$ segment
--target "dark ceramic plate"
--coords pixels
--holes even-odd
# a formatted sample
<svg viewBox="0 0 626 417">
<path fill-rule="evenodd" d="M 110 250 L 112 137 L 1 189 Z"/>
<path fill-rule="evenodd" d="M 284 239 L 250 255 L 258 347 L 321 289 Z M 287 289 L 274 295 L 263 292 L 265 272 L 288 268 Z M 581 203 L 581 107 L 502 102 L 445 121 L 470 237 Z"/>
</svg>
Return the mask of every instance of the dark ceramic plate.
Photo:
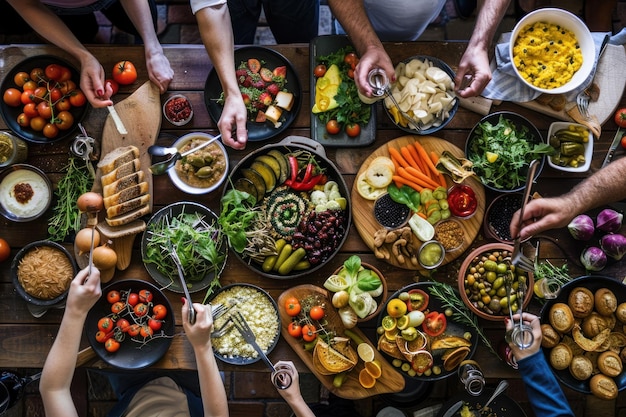
<svg viewBox="0 0 626 417">
<path fill-rule="evenodd" d="M 210 210 L 201 204 L 193 202 L 177 202 L 169 205 L 163 208 L 153 215 L 148 222 L 141 241 L 141 249 L 142 259 L 146 259 L 146 255 L 149 249 L 149 244 L 148 239 L 152 232 L 150 230 L 152 225 L 166 216 L 170 219 L 177 217 L 182 213 L 202 215 L 205 222 L 210 223 L 217 224 L 217 216 Z M 227 245 L 223 234 L 222 239 L 218 246 L 218 251 L 225 257 L 222 263 L 217 269 L 207 273 L 203 279 L 199 281 L 192 281 L 187 278 L 187 285 L 190 293 L 198 292 L 209 287 L 216 274 L 220 275 L 226 263 L 227 255 Z M 154 263 L 148 263 L 144 262 L 146 269 L 150 275 L 162 288 L 166 288 L 174 292 L 183 293 L 183 289 L 177 274 L 173 274 L 173 276 L 168 276 L 158 270 Z"/>
<path fill-rule="evenodd" d="M 318 64 L 317 58 L 337 52 L 338 50 L 351 44 L 347 36 L 341 35 L 327 35 L 314 38 L 310 43 L 310 91 L 311 93 L 310 106 L 308 110 L 311 116 L 311 137 L 325 146 L 334 147 L 357 147 L 369 145 L 375 141 L 376 137 L 376 109 L 375 105 L 371 105 L 371 114 L 370 119 L 367 125 L 361 127 L 361 132 L 357 137 L 351 138 L 343 131 L 335 135 L 331 135 L 327 133 L 325 123 L 322 122 L 317 115 L 312 113 L 311 110 L 315 103 L 315 91 L 316 79 L 313 75 L 315 66 Z"/>
<path fill-rule="evenodd" d="M 299 112 L 302 100 L 302 92 L 299 79 L 295 70 L 292 65 L 284 56 L 273 50 L 267 48 L 252 46 L 247 46 L 236 49 L 234 53 L 235 69 L 243 62 L 251 58 L 255 58 L 262 62 L 266 66 L 271 69 L 281 66 L 287 66 L 287 71 L 286 78 L 287 82 L 285 86 L 294 96 L 294 103 L 291 111 L 283 111 L 281 119 L 282 123 L 280 127 L 275 128 L 271 122 L 258 123 L 250 120 L 247 121 L 248 136 L 248 140 L 252 142 L 266 140 L 276 136 L 288 128 L 295 120 Z M 213 68 L 209 74 L 205 84 L 204 95 L 205 104 L 209 114 L 214 123 L 218 123 L 224 107 L 216 101 L 220 96 L 223 91 L 216 70 Z"/>
<path fill-rule="evenodd" d="M 558 296 L 554 299 L 547 301 L 542 308 L 540 317 L 542 323 L 549 323 L 549 312 L 552 306 L 556 303 L 567 303 L 570 292 L 577 287 L 584 287 L 588 289 L 593 293 L 599 289 L 606 288 L 613 292 L 617 299 L 618 305 L 626 301 L 626 288 L 621 282 L 614 278 L 599 276 L 584 276 L 575 279 L 563 286 Z M 591 393 L 589 384 L 589 380 L 579 381 L 572 376 L 568 369 L 562 370 L 556 370 L 551 368 L 558 380 L 566 386 L 576 391 L 587 394 Z M 626 388 L 626 368 L 617 377 L 613 378 L 620 392 Z M 542 348 L 548 363 L 550 349 Z"/>
<path fill-rule="evenodd" d="M 109 285 L 101 291 L 103 295 L 89 311 L 85 324 L 85 332 L 90 344 L 95 352 L 103 361 L 112 366 L 123 369 L 134 370 L 145 368 L 151 366 L 163 357 L 170 347 L 175 329 L 175 317 L 170 303 L 166 296 L 155 286 L 147 281 L 135 280 L 123 280 Z M 132 341 L 129 335 L 125 333 L 125 340 L 121 343 L 118 351 L 111 353 L 104 348 L 104 344 L 96 341 L 95 336 L 98 330 L 98 321 L 103 317 L 112 315 L 111 308 L 106 296 L 112 290 L 123 292 L 131 291 L 138 294 L 141 289 L 146 289 L 152 292 L 153 296 L 152 305 L 163 304 L 167 309 L 167 313 L 160 331 L 143 345 L 141 336 L 135 336 Z M 129 312 L 122 316 L 133 325 L 133 319 Z"/>
<path fill-rule="evenodd" d="M 429 295 L 429 302 L 427 308 L 430 311 L 437 311 L 443 313 L 445 309 L 438 298 L 430 293 L 430 288 L 432 284 L 428 282 L 421 282 L 411 284 L 397 291 L 388 298 L 377 320 L 377 328 L 381 326 L 383 318 L 387 315 L 387 303 L 391 300 L 398 297 L 402 292 L 407 292 L 414 289 L 419 289 L 425 292 Z M 471 359 L 475 352 L 479 341 L 478 333 L 474 329 L 455 322 L 450 317 L 446 317 L 447 321 L 447 325 L 444 336 L 456 336 L 463 337 L 466 332 L 470 332 L 472 334 L 470 351 L 465 359 Z M 434 366 L 441 366 L 441 373 L 437 375 L 433 373 L 428 376 L 424 375 L 411 377 L 405 372 L 401 372 L 407 381 L 413 379 L 421 381 L 432 381 L 441 380 L 457 373 L 457 368 L 447 372 L 443 367 L 443 362 L 440 356 L 446 351 L 442 349 L 438 353 L 433 354 Z M 390 362 L 393 358 L 381 351 Z M 379 335 L 379 337 L 384 337 L 384 335 Z M 417 328 L 421 331 L 423 329 Z"/>
<path fill-rule="evenodd" d="M 272 305 L 277 317 L 277 322 L 276 333 L 272 342 L 265 353 L 269 355 L 273 350 L 277 344 L 280 337 L 280 319 L 278 313 L 278 308 L 275 300 L 263 289 L 254 285 L 245 283 L 238 283 L 223 287 L 212 295 L 210 302 L 214 303 L 216 298 L 219 295 L 227 291 L 235 289 L 238 287 L 247 288 L 255 290 L 262 294 Z M 246 365 L 254 363 L 262 359 L 260 356 L 254 358 L 250 358 L 238 355 L 225 356 L 219 353 L 215 349 L 215 342 L 213 346 L 215 357 L 224 362 L 229 364 L 240 365 Z M 248 324 L 255 333 L 254 324 L 249 322 Z M 237 332 L 237 330 L 233 328 L 230 332 Z M 246 318 L 245 312 L 241 314 Z M 233 307 L 233 311 L 238 308 L 237 307 Z M 227 317 L 228 313 L 223 317 Z"/>
<path fill-rule="evenodd" d="M 492 412 L 488 417 L 526 417 L 525 412 L 517 402 L 503 393 L 502 393 L 488 405 Z M 460 393 L 444 403 L 437 416 L 442 417 L 449 408 L 457 402 L 461 400 L 468 405 L 469 409 L 478 411 L 486 402 L 493 393 L 495 389 L 485 389 L 480 396 L 473 396 L 465 392 Z M 461 408 L 451 417 L 460 417 Z"/>
<path fill-rule="evenodd" d="M 70 129 L 63 131 L 61 130 L 55 138 L 51 139 L 46 138 L 42 132 L 35 131 L 30 128 L 23 128 L 17 122 L 17 118 L 23 111 L 23 106 L 11 107 L 2 101 L 0 104 L 0 113 L 8 127 L 18 136 L 30 142 L 37 143 L 49 143 L 59 141 L 74 136 L 79 122 L 81 122 L 87 111 L 88 103 L 80 107 L 72 107 L 70 110 L 74 118 L 74 124 Z M 70 69 L 72 75 L 71 79 L 78 85 L 80 80 L 80 73 L 69 63 L 58 57 L 50 55 L 40 55 L 27 58 L 16 65 L 7 73 L 0 87 L 2 92 L 11 87 L 21 90 L 14 82 L 14 78 L 17 73 L 23 71 L 29 73 L 35 68 L 41 68 L 45 70 L 46 65 L 57 64 L 62 65 Z"/>
</svg>

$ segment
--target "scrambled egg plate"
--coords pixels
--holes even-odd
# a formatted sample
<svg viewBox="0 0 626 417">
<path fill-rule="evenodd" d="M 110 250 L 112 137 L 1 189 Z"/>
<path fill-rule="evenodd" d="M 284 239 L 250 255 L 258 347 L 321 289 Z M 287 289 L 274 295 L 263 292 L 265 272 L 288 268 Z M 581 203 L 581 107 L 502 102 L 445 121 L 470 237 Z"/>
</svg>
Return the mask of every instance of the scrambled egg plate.
<svg viewBox="0 0 626 417">
<path fill-rule="evenodd" d="M 513 62 L 521 75 L 527 82 L 541 89 L 554 89 L 566 84 L 581 67 L 583 62 L 583 58 L 579 43 L 574 33 L 559 25 L 542 22 L 537 22 L 529 25 L 520 31 L 519 35 L 515 41 L 513 52 Z"/>
</svg>

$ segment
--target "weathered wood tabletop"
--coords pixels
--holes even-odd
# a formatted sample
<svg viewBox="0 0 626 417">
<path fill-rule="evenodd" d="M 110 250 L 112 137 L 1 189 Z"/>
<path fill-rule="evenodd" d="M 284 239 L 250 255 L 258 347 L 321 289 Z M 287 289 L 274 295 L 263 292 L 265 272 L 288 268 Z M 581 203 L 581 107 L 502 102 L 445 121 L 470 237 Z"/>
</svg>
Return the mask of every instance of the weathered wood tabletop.
<svg viewBox="0 0 626 417">
<path fill-rule="evenodd" d="M 0 265 L 0 367 L 42 368 L 63 314 L 61 310 L 52 310 L 39 319 L 29 313 L 24 300 L 14 290 L 9 269 L 10 259 Z M 238 282 L 248 282 L 264 288 L 276 299 L 289 287 L 304 284 L 321 285 L 328 276 L 352 254 L 357 254 L 366 262 L 376 266 L 386 277 L 390 293 L 415 281 L 424 280 L 418 272 L 398 268 L 377 259 L 361 238 L 353 224 L 348 238 L 336 257 L 314 274 L 291 280 L 272 280 L 255 274 L 234 256 L 230 256 L 221 278 L 222 285 Z M 193 122 L 179 129 L 163 120 L 157 144 L 170 145 L 174 136 L 193 131 L 217 132 L 216 126 L 211 120 L 204 104 L 203 92 L 207 76 L 212 66 L 202 45 L 165 46 L 165 52 L 175 71 L 174 79 L 162 100 L 176 93 L 183 93 L 191 100 L 194 110 Z M 406 135 L 392 123 L 379 104 L 377 108 L 378 123 L 375 143 L 365 147 L 326 148 L 326 155 L 337 165 L 350 189 L 363 161 L 387 141 Z M 618 126 L 610 119 L 603 127 L 601 138 L 595 142 L 592 167 L 588 173 L 576 174 L 555 171 L 546 165 L 534 189 L 544 196 L 559 195 L 599 168 Z M 293 65 L 300 79 L 303 104 L 292 126 L 272 141 L 276 142 L 289 135 L 310 136 L 309 45 L 270 46 L 285 56 Z M 438 57 L 456 69 L 466 43 L 442 42 L 419 42 L 415 43 L 391 43 L 384 45 L 394 62 L 419 54 Z M 135 84 L 122 88 L 114 100 L 122 100 L 148 79 L 142 47 L 106 46 L 92 46 L 91 50 L 105 68 L 112 68 L 115 62 L 124 59 L 132 60 L 138 67 L 139 78 Z M 194 353 L 182 330 L 180 295 L 166 291 L 174 308 L 177 334 L 168 353 L 154 366 L 160 368 L 195 369 Z M 28 162 L 44 170 L 55 185 L 58 181 L 67 162 L 70 139 L 50 144 L 30 144 Z M 22 247 L 33 241 L 47 238 L 47 213 L 38 220 L 26 223 L 15 223 L 0 217 L 0 235 L 10 243 L 13 256 Z M 197 201 L 218 212 L 221 189 L 208 195 L 188 195 L 175 188 L 167 176 L 154 177 L 154 210 L 177 201 Z M 21 45 L 0 47 L 0 80 L 16 64 L 28 56 L 50 54 L 62 57 L 76 65 L 75 61 L 63 51 L 50 46 L 36 45 Z M 573 273 L 583 273 L 574 261 L 579 249 L 562 229 L 547 234 L 551 239 L 542 240 L 540 258 L 566 259 Z M 461 107 L 453 120 L 441 131 L 433 134 L 464 150 L 469 131 L 483 116 Z M 517 373 L 480 345 L 475 358 L 481 363 L 488 377 L 518 377 Z M 491 110 L 508 110 L 516 112 L 531 120 L 545 136 L 553 117 L 505 101 Z M 151 280 L 141 260 L 137 238 L 130 266 L 125 271 L 117 271 L 114 281 L 130 278 Z M 83 123 L 88 133 L 100 140 L 108 112 L 104 109 L 90 109 Z M 303 370 L 307 369 L 285 340 L 281 340 L 270 356 L 271 361 L 292 360 Z M 455 285 L 463 255 L 436 272 L 435 279 Z M 481 322 L 495 347 L 504 337 L 504 326 L 501 322 Z M 268 142 L 249 143 L 245 151 L 228 150 L 232 168 L 243 157 Z M 601 274 L 621 279 L 626 275 L 625 262 L 610 264 Z M 244 368 L 220 363 L 223 370 L 266 371 L 264 364 L 260 362 Z M 466 252 L 488 241 L 480 230 L 478 236 Z M 374 320 L 362 329 L 373 338 Z M 87 364 L 96 367 L 107 366 L 95 359 Z M 541 305 L 533 301 L 530 311 L 539 312 Z M 201 302 L 204 292 L 193 294 L 194 301 Z M 496 196 L 492 193 L 486 192 L 487 204 Z M 87 347 L 89 342 L 85 338 L 80 346 Z M 626 106 L 626 98 L 622 97 L 621 106 Z M 618 150 L 616 158 L 621 157 L 624 151 Z M 0 128 L 6 129 L 4 122 L 0 122 Z"/>
</svg>

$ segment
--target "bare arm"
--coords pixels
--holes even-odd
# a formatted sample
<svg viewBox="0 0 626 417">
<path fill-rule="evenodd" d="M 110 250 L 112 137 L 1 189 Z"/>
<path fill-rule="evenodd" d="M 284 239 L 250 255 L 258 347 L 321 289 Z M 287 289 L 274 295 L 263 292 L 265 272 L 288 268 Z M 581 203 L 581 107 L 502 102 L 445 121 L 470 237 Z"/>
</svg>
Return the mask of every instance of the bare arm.
<svg viewBox="0 0 626 417">
<path fill-rule="evenodd" d="M 216 417 L 229 417 L 227 399 L 224 387 L 212 348 L 210 334 L 213 329 L 213 319 L 210 305 L 194 304 L 193 307 L 196 312 L 196 321 L 192 326 L 188 321 L 188 306 L 183 298 L 182 314 L 184 331 L 193 347 L 198 370 L 204 415 Z"/>
<path fill-rule="evenodd" d="M 174 73 L 167 58 L 165 56 L 161 45 L 156 34 L 148 2 L 144 0 L 121 0 L 125 10 L 143 40 L 145 51 L 146 64 L 148 71 L 150 80 L 158 86 L 162 94 L 166 91 L 173 77 Z"/>
<path fill-rule="evenodd" d="M 577 185 L 568 193 L 558 197 L 550 198 L 541 198 L 530 201 L 527 205 L 524 212 L 524 225 L 520 233 L 517 226 L 519 221 L 519 211 L 514 214 L 511 223 L 511 236 L 517 236 L 519 231 L 522 239 L 532 236 L 553 228 L 564 227 L 577 215 L 597 207 L 626 198 L 626 158 L 621 158 L 600 170 Z"/>
<path fill-rule="evenodd" d="M 196 17 L 203 42 L 220 80 L 225 96 L 224 108 L 218 124 L 224 144 L 236 149 L 244 149 L 247 141 L 247 134 L 246 123 L 247 113 L 237 82 L 235 72 L 233 35 L 228 7 L 226 3 L 202 8 L 196 12 Z M 232 134 L 236 130 L 235 136 Z"/>
<path fill-rule="evenodd" d="M 465 76 L 472 77 L 472 81 L 467 88 L 458 92 L 460 96 L 465 97 L 477 96 L 482 92 L 491 79 L 491 71 L 489 65 L 488 51 L 491 46 L 496 31 L 507 9 L 510 0 L 485 0 L 478 15 L 475 28 L 470 39 L 465 52 L 460 61 L 454 84 L 458 87 L 462 85 L 462 81 Z"/>
<path fill-rule="evenodd" d="M 278 392 L 289 405 L 294 413 L 298 417 L 314 417 L 315 415 L 304 400 L 301 393 L 299 383 L 299 375 L 292 361 L 280 361 L 275 364 L 275 366 L 281 365 L 286 365 L 291 368 L 293 375 L 292 384 L 285 390 L 278 389 Z"/>
<path fill-rule="evenodd" d="M 329 0 L 329 4 L 333 13 L 339 21 L 349 36 L 358 53 L 360 60 L 355 70 L 355 81 L 360 91 L 371 98 L 371 89 L 368 83 L 367 77 L 370 71 L 375 68 L 382 68 L 386 73 L 388 77 L 391 81 L 395 81 L 395 74 L 393 65 L 381 42 L 375 32 L 368 18 L 364 7 L 363 0 Z"/>
<path fill-rule="evenodd" d="M 25 21 L 45 39 L 74 56 L 80 62 L 81 70 L 80 87 L 93 107 L 102 107 L 113 104 L 108 98 L 111 94 L 105 95 L 104 85 L 105 73 L 102 67 L 95 57 L 86 49 L 61 20 L 38 0 L 8 0 L 9 4 L 16 10 Z"/>
<path fill-rule="evenodd" d="M 78 415 L 71 396 L 70 386 L 75 371 L 76 357 L 79 347 L 84 323 L 89 310 L 101 296 L 100 279 L 100 272 L 94 268 L 87 281 L 88 271 L 86 267 L 79 272 L 72 281 L 63 318 L 58 333 L 44 365 L 39 388 L 47 417 L 61 416 L 65 417 Z"/>
</svg>

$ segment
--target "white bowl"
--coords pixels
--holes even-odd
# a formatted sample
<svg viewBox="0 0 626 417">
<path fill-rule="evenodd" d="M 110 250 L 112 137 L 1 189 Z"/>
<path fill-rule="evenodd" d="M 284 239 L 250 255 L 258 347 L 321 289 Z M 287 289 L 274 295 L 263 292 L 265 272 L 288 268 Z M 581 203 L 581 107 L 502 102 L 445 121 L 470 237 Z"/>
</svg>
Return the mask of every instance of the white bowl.
<svg viewBox="0 0 626 417">
<path fill-rule="evenodd" d="M 585 163 L 576 167 L 560 166 L 552 162 L 552 160 L 549 156 L 547 159 L 549 166 L 555 169 L 567 172 L 586 172 L 590 167 L 593 154 L 593 145 L 594 141 L 593 134 L 587 129 L 589 131 L 588 138 L 588 142 L 583 144 L 585 150 L 584 155 L 585 159 Z M 568 128 L 571 125 L 586 127 L 579 124 L 568 122 L 553 122 L 550 126 L 548 132 L 548 143 L 553 134 L 562 129 Z"/>
<path fill-rule="evenodd" d="M 191 194 L 205 194 L 215 190 L 220 187 L 228 175 L 229 167 L 229 160 L 228 155 L 221 141 L 217 140 L 215 142 L 207 147 L 211 148 L 214 145 L 220 149 L 225 162 L 224 170 L 219 179 L 206 186 L 193 186 L 182 180 L 175 166 L 169 169 L 168 174 L 174 185 L 182 191 Z M 207 141 L 213 138 L 211 135 L 200 132 L 192 132 L 181 137 L 171 146 L 181 149 L 189 142 L 193 139 L 196 138 Z"/>
<path fill-rule="evenodd" d="M 191 103 L 187 97 L 181 94 L 177 94 L 170 97 L 164 102 L 163 107 L 163 114 L 166 119 L 172 124 L 176 126 L 182 126 L 188 123 L 193 117 L 193 109 Z M 174 114 L 171 113 L 168 108 L 173 100 L 179 100 L 182 99 L 185 104 L 185 107 L 188 107 L 189 113 L 186 118 L 178 119 L 173 119 Z"/>
<path fill-rule="evenodd" d="M 26 164 L 14 164 L 3 171 L 0 175 L 0 214 L 10 220 L 17 222 L 27 222 L 35 219 L 39 217 L 49 209 L 53 196 L 52 185 L 45 173 L 38 168 L 34 166 Z M 21 183 L 30 186 L 24 199 L 28 201 L 20 202 L 15 195 L 15 190 Z"/>
<path fill-rule="evenodd" d="M 559 25 L 573 33 L 578 41 L 583 57 L 583 64 L 568 82 L 559 87 L 551 89 L 545 89 L 535 86 L 524 79 L 514 64 L 513 67 L 517 76 L 523 83 L 537 91 L 549 94 L 560 94 L 569 92 L 580 86 L 589 76 L 594 66 L 596 51 L 594 42 L 590 32 L 586 25 L 575 15 L 565 10 L 553 8 L 538 9 L 524 16 L 515 26 L 512 33 L 509 46 L 509 54 L 513 62 L 513 50 L 515 42 L 520 32 L 528 25 L 538 22 L 544 22 Z"/>
</svg>

